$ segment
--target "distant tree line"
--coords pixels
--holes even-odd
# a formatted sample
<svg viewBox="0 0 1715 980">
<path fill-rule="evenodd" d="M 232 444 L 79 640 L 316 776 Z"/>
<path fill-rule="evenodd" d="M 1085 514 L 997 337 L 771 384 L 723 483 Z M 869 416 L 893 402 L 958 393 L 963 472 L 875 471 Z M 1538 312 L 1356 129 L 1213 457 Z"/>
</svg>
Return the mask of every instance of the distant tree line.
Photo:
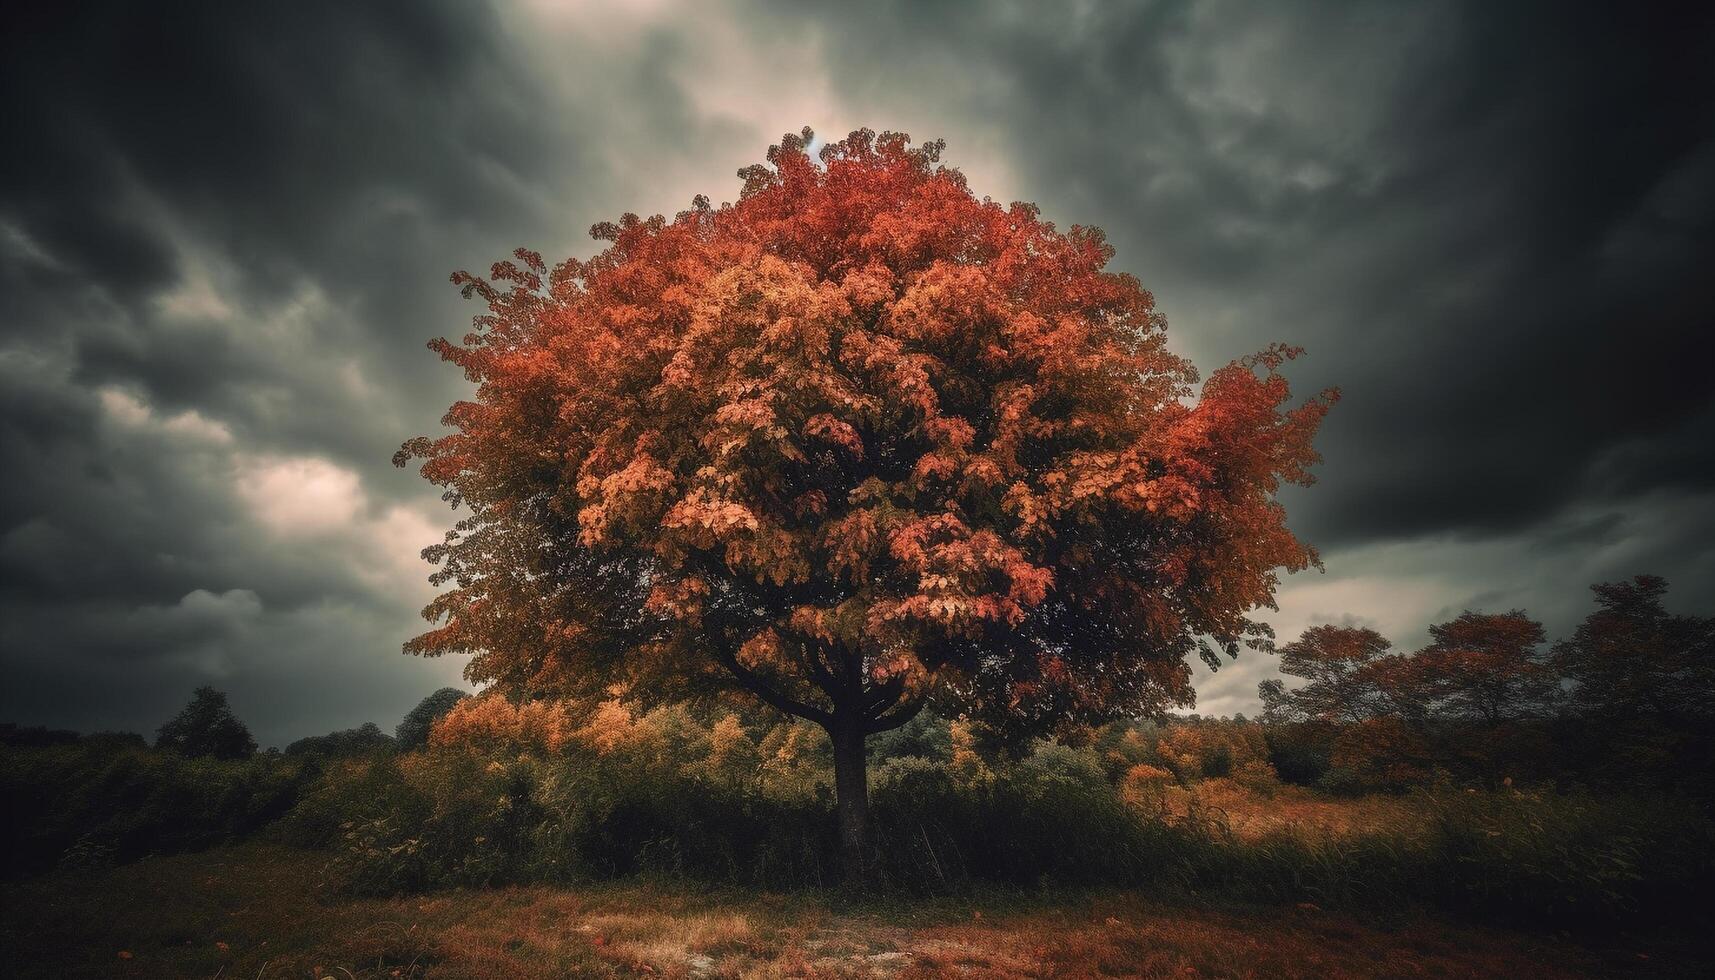
<svg viewBox="0 0 1715 980">
<path fill-rule="evenodd" d="M 183 709 L 158 729 L 154 748 L 187 757 L 238 760 L 254 757 L 259 749 L 248 727 L 234 715 L 227 694 L 207 685 L 197 688 Z M 295 740 L 285 748 L 283 755 L 334 758 L 353 757 L 425 747 L 431 727 L 469 694 L 450 686 L 431 693 L 407 713 L 390 737 L 371 721 L 355 728 Z M 143 735 L 128 732 L 105 732 L 82 735 L 73 731 L 0 723 L 0 746 L 29 747 L 81 744 L 111 747 L 148 747 Z"/>
<path fill-rule="evenodd" d="M 1428 780 L 1436 771 L 1489 776 L 1581 776 L 1600 781 L 1645 782 L 1663 788 L 1704 771 L 1715 721 L 1715 618 L 1671 614 L 1665 607 L 1666 580 L 1648 575 L 1592 587 L 1598 605 L 1567 639 L 1549 646 L 1542 625 L 1520 610 L 1501 613 L 1469 612 L 1430 627 L 1431 643 L 1415 653 L 1394 653 L 1388 640 L 1369 627 L 1318 625 L 1279 649 L 1281 673 L 1304 682 L 1290 688 L 1280 678 L 1260 684 L 1264 723 L 1287 750 L 1275 753 L 1283 778 L 1318 768 L 1355 788 L 1393 787 Z"/>
</svg>

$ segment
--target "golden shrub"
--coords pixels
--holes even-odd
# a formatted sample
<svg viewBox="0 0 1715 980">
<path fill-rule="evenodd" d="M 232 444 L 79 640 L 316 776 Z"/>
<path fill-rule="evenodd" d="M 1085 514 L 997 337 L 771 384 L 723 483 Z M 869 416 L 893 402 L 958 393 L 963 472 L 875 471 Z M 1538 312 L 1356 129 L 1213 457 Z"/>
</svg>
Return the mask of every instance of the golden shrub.
<svg viewBox="0 0 1715 980">
<path fill-rule="evenodd" d="M 466 746 L 490 750 L 560 752 L 571 742 L 577 729 L 574 714 L 567 704 L 550 701 L 530 701 L 517 705 L 499 693 L 489 693 L 476 697 L 464 699 L 433 725 L 430 735 L 430 745 L 439 748 Z"/>
<path fill-rule="evenodd" d="M 1151 810 L 1160 810 L 1164 806 L 1168 789 L 1178 783 L 1174 774 L 1167 770 L 1144 762 L 1131 767 L 1126 773 L 1121 783 L 1120 791 L 1122 799 L 1129 804 Z"/>
<path fill-rule="evenodd" d="M 952 722 L 949 726 L 952 754 L 949 770 L 955 782 L 968 787 L 992 782 L 996 777 L 976 749 L 976 739 L 969 723 L 961 718 Z"/>
</svg>

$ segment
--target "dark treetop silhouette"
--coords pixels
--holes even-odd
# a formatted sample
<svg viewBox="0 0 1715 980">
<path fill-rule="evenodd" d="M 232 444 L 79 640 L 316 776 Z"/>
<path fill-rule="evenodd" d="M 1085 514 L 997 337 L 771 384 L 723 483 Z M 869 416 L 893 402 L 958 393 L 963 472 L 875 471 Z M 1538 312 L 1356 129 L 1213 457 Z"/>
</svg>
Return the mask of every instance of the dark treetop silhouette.
<svg viewBox="0 0 1715 980">
<path fill-rule="evenodd" d="M 232 712 L 226 694 L 208 686 L 196 688 L 190 702 L 172 719 L 163 724 L 158 730 L 156 746 L 194 757 L 211 756 L 223 759 L 247 758 L 256 752 L 257 746 L 249 730 Z"/>
</svg>

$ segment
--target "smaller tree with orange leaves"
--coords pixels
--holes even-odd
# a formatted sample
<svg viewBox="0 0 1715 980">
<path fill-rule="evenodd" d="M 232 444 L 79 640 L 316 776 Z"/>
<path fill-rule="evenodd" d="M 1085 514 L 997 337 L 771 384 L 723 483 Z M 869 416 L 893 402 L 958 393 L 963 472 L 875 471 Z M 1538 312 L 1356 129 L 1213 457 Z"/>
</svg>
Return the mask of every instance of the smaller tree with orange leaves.
<svg viewBox="0 0 1715 980">
<path fill-rule="evenodd" d="M 1305 720 L 1329 723 L 1353 723 L 1390 712 L 1394 706 L 1383 679 L 1398 657 L 1389 653 L 1392 643 L 1371 628 L 1327 624 L 1308 628 L 1297 640 L 1279 647 L 1279 668 L 1282 673 L 1307 682 L 1289 690 L 1281 680 L 1264 681 L 1258 688 L 1265 710 L 1265 720 L 1276 722 Z"/>
<path fill-rule="evenodd" d="M 1542 626 L 1519 610 L 1501 614 L 1486 614 L 1467 611 L 1453 621 L 1430 626 L 1431 644 L 1411 657 L 1400 668 L 1385 675 L 1384 684 L 1391 698 L 1410 716 L 1434 714 L 1477 721 L 1490 726 L 1516 720 L 1547 716 L 1555 707 L 1559 690 L 1558 677 L 1541 649 L 1545 636 Z"/>
</svg>

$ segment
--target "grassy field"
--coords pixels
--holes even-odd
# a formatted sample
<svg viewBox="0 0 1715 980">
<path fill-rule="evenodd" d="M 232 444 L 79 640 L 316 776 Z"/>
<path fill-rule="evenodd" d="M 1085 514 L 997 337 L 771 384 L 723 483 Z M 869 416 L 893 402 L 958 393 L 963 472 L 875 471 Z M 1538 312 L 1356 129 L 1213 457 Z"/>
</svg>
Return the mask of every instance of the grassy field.
<svg viewBox="0 0 1715 980">
<path fill-rule="evenodd" d="M 982 893 L 964 898 L 849 906 L 825 893 L 770 894 L 643 884 L 455 890 L 391 899 L 355 899 L 334 895 L 322 878 L 326 854 L 249 844 L 86 872 L 60 872 L 15 883 L 8 889 L 3 929 L 4 975 L 42 977 L 442 978 L 631 976 L 696 977 L 1478 976 L 1697 975 L 1693 954 L 1635 936 L 1582 946 L 1574 937 L 1506 932 L 1415 915 L 1374 922 L 1304 906 L 1268 908 L 1205 904 L 1188 895 L 1169 902 L 1126 892 Z"/>
<path fill-rule="evenodd" d="M 813 780 L 759 762 L 646 735 L 623 749 L 564 748 L 557 753 L 462 746 L 325 761 L 272 757 L 223 762 L 94 741 L 0 750 L 6 874 L 0 894 L 0 976 L 198 978 L 570 977 L 1657 976 L 1706 976 L 1707 895 L 1715 881 L 1715 825 L 1695 803 L 1665 796 L 1528 785 L 1442 785 L 1352 796 L 1256 777 L 1256 758 L 1184 781 L 1137 758 L 1185 762 L 1186 753 L 1118 740 L 1115 755 L 1050 743 L 995 769 L 948 752 L 893 757 L 875 768 L 872 816 L 881 842 L 881 896 L 857 903 L 830 886 L 832 808 Z M 700 735 L 694 719 L 666 718 L 662 730 Z"/>
</svg>

